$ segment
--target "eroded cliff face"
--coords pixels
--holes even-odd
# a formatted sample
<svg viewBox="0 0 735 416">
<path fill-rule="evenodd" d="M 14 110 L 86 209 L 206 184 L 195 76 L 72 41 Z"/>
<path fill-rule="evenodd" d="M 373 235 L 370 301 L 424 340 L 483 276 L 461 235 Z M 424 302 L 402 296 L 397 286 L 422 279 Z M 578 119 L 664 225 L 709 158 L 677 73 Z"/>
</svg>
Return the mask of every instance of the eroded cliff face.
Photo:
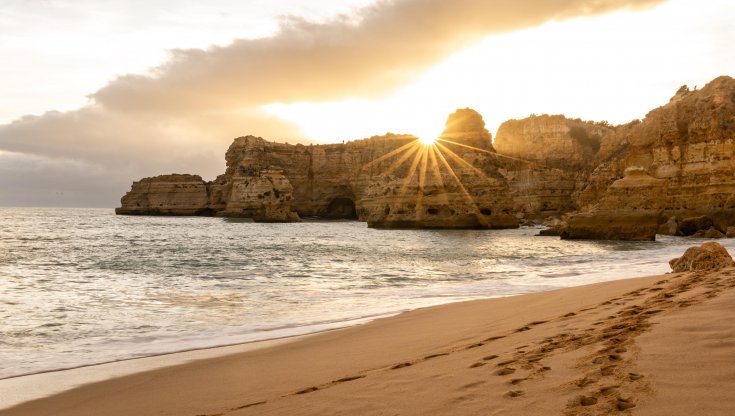
<svg viewBox="0 0 735 416">
<path fill-rule="evenodd" d="M 586 212 L 573 216 L 566 227 L 561 233 L 562 239 L 638 240 L 654 240 L 659 226 L 661 210 L 667 190 L 667 182 L 663 179 L 656 179 L 649 175 L 644 168 L 635 166 L 626 169 L 623 178 L 616 181 L 608 187 L 605 194 L 592 209 Z"/>
<path fill-rule="evenodd" d="M 214 207 L 217 201 L 217 208 L 224 207 L 217 211 L 217 216 L 251 218 L 259 222 L 296 222 L 300 220 L 298 214 L 292 210 L 293 194 L 293 187 L 281 170 L 267 168 L 254 172 L 239 173 L 225 179 L 220 185 L 213 184 L 209 185 L 213 190 L 220 186 L 221 194 L 217 195 L 218 199 L 210 199 L 210 206 Z"/>
<path fill-rule="evenodd" d="M 418 145 L 408 160 L 410 164 L 407 172 L 381 172 L 368 188 L 358 207 L 369 226 L 383 228 L 508 228 L 517 227 L 518 223 L 513 211 L 513 202 L 507 181 L 500 172 L 501 163 L 497 157 L 493 148 L 490 135 L 481 116 L 472 109 L 461 109 L 449 116 L 445 130 L 434 145 Z"/>
<path fill-rule="evenodd" d="M 121 208 L 116 208 L 116 213 L 124 215 L 212 215 L 213 211 L 209 210 L 209 198 L 207 184 L 199 175 L 177 174 L 172 174 L 142 179 L 133 183 L 132 188 L 121 200 Z"/>
<path fill-rule="evenodd" d="M 508 120 L 501 125 L 494 143 L 498 153 L 504 157 L 504 167 L 503 172 L 510 184 L 515 203 L 514 210 L 530 217 L 545 217 L 551 215 L 560 215 L 578 208 L 576 195 L 587 186 L 587 179 L 593 168 L 593 160 L 600 146 L 601 138 L 614 130 L 605 123 L 584 122 L 578 119 L 568 119 L 560 115 L 540 115 L 518 120 Z"/>
<path fill-rule="evenodd" d="M 388 135 L 350 142 L 344 144 L 304 146 L 269 142 L 261 138 L 251 136 L 236 138 L 226 153 L 227 169 L 222 178 L 225 182 L 237 177 L 257 174 L 266 169 L 281 170 L 293 189 L 292 207 L 301 217 L 308 217 L 358 219 L 357 202 L 362 198 L 366 189 L 380 172 L 387 171 L 395 159 L 390 156 L 392 152 L 398 152 L 417 143 L 417 137 L 405 135 Z M 224 201 L 230 198 L 225 194 Z"/>
<path fill-rule="evenodd" d="M 735 227 L 735 79 L 726 76 L 717 78 L 697 92 L 682 88 L 667 104 L 650 112 L 644 119 L 613 128 L 606 124 L 546 115 L 502 123 L 494 144 L 481 116 L 472 109 L 460 109 L 448 118 L 445 130 L 435 145 L 425 146 L 411 135 L 387 135 L 340 144 L 307 146 L 275 143 L 251 136 L 236 138 L 226 153 L 227 172 L 208 183 L 193 175 L 168 175 L 136 181 L 116 212 L 121 214 L 242 216 L 261 221 L 295 221 L 300 217 L 341 218 L 359 219 L 379 228 L 501 228 L 517 226 L 517 217 L 538 218 L 582 211 L 570 219 L 565 238 L 651 239 L 657 226 L 687 235 L 690 223 L 707 224 L 710 235 L 727 233 Z"/>
<path fill-rule="evenodd" d="M 408 135 L 386 135 L 342 144 L 305 146 L 270 142 L 258 137 L 249 136 L 236 138 L 226 153 L 226 172 L 208 184 L 198 179 L 198 198 L 182 209 L 177 201 L 184 196 L 171 196 L 169 205 L 165 201 L 169 194 L 153 188 L 170 189 L 169 178 L 148 178 L 134 184 L 132 190 L 123 199 L 119 214 L 144 214 L 213 215 L 252 218 L 257 221 L 295 221 L 302 217 L 359 219 L 374 227 L 393 228 L 504 228 L 517 226 L 507 180 L 499 173 L 500 164 L 494 154 L 490 133 L 486 130 L 481 116 L 473 110 L 463 109 L 450 116 L 447 122 L 447 130 L 440 136 L 447 141 L 431 146 L 423 145 L 417 137 Z M 137 200 L 148 198 L 151 191 L 159 205 L 155 210 Z"/>
<path fill-rule="evenodd" d="M 665 105 L 649 112 L 644 120 L 621 126 L 603 138 L 600 151 L 596 158 L 597 165 L 579 199 L 580 205 L 591 207 L 604 195 L 609 184 L 621 177 L 624 170 L 630 166 L 641 166 L 654 177 L 665 181 L 667 190 L 659 202 L 663 217 L 675 215 L 682 218 L 700 215 L 712 216 L 719 228 L 724 229 L 735 223 L 735 131 L 735 79 L 724 76 L 712 81 L 701 90 L 691 91 L 684 87 Z"/>
</svg>

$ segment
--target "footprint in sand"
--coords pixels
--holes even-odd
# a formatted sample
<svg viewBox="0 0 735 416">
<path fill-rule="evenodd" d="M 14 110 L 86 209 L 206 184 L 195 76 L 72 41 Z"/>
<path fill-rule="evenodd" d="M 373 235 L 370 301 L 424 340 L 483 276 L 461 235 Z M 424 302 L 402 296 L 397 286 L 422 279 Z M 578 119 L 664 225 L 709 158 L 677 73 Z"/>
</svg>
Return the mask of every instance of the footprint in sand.
<svg viewBox="0 0 735 416">
<path fill-rule="evenodd" d="M 587 385 L 592 384 L 596 382 L 596 380 L 591 379 L 587 377 L 584 377 L 584 378 L 580 380 L 576 383 L 577 387 L 582 388 L 586 387 Z"/>
<path fill-rule="evenodd" d="M 601 374 L 604 376 L 609 376 L 613 375 L 615 370 L 617 366 L 615 365 L 608 365 L 610 366 L 606 366 L 600 369 Z"/>
<path fill-rule="evenodd" d="M 643 375 L 635 373 L 629 373 L 629 378 L 631 381 L 635 381 L 640 379 L 644 377 Z"/>
<path fill-rule="evenodd" d="M 505 336 L 495 336 L 488 338 L 483 341 L 484 342 L 489 342 L 501 339 L 507 337 Z"/>
<path fill-rule="evenodd" d="M 523 395 L 525 393 L 521 390 L 514 390 L 506 393 L 506 396 L 516 398 L 514 397 L 519 397 Z"/>
<path fill-rule="evenodd" d="M 400 363 L 395 365 L 392 367 L 390 368 L 394 370 L 403 368 L 408 367 L 412 365 L 410 362 L 403 362 L 405 363 Z"/>
<path fill-rule="evenodd" d="M 233 410 L 239 410 L 248 408 L 260 405 L 267 403 L 267 401 L 260 401 L 258 402 L 251 403 L 244 405 L 240 406 L 230 409 Z"/>
<path fill-rule="evenodd" d="M 439 353 L 435 354 L 432 354 L 424 357 L 425 360 L 427 360 L 435 358 L 444 356 L 448 356 L 450 354 L 448 353 Z"/>
<path fill-rule="evenodd" d="M 601 395 L 606 396 L 615 392 L 620 386 L 618 385 L 613 385 L 611 386 L 606 386 L 602 387 L 599 391 Z"/>
<path fill-rule="evenodd" d="M 471 389 L 477 387 L 486 383 L 487 382 L 483 380 L 475 382 L 466 384 L 462 386 L 461 386 L 459 390 L 466 390 Z"/>
<path fill-rule="evenodd" d="M 618 410 L 623 411 L 630 409 L 636 406 L 636 404 L 629 398 L 625 398 L 619 397 L 621 398 L 618 398 L 617 406 L 616 406 Z"/>
<path fill-rule="evenodd" d="M 515 373 L 516 369 L 511 367 L 506 367 L 496 372 L 495 374 L 499 376 L 504 376 L 509 375 Z"/>
<path fill-rule="evenodd" d="M 580 405 L 585 406 L 589 406 L 597 404 L 598 400 L 597 398 L 590 396 L 580 396 L 579 401 Z"/>
<path fill-rule="evenodd" d="M 310 393 L 315 391 L 319 390 L 318 387 L 313 386 L 296 392 L 295 394 L 298 395 Z"/>
<path fill-rule="evenodd" d="M 488 361 L 495 359 L 499 357 L 498 355 L 489 355 L 482 358 L 483 360 Z"/>
<path fill-rule="evenodd" d="M 334 381 L 334 383 L 340 383 L 352 381 L 364 378 L 367 376 L 365 375 L 359 375 L 355 376 L 350 376 L 339 379 Z"/>
</svg>

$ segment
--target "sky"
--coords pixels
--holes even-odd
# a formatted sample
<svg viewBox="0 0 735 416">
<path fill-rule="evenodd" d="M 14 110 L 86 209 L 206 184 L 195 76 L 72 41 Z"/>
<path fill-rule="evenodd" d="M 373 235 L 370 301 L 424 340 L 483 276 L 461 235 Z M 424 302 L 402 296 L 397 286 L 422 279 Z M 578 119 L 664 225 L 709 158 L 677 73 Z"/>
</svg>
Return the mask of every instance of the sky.
<svg viewBox="0 0 735 416">
<path fill-rule="evenodd" d="M 431 136 L 440 134 L 447 115 L 458 108 L 473 107 L 483 115 L 492 134 L 504 120 L 548 112 L 617 124 L 644 117 L 649 110 L 666 103 L 680 85 L 700 86 L 720 75 L 735 75 L 735 54 L 731 53 L 735 30 L 735 2 L 728 0 L 459 0 L 256 0 L 245 1 L 141 0 L 1 0 L 0 9 L 0 206 L 66 206 L 115 207 L 132 182 L 142 177 L 171 173 L 196 173 L 209 180 L 224 171 L 224 153 L 234 137 L 250 134 L 281 142 L 338 142 L 392 132 Z"/>
</svg>

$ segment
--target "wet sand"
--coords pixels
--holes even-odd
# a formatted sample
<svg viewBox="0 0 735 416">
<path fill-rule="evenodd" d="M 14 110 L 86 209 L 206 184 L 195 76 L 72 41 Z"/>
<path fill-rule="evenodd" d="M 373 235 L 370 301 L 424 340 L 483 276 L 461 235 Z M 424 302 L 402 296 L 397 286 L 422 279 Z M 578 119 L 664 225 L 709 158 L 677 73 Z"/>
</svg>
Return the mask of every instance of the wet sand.
<svg viewBox="0 0 735 416">
<path fill-rule="evenodd" d="M 629 279 L 505 298 L 465 302 L 417 310 L 359 326 L 318 334 L 263 348 L 190 362 L 93 383 L 1 411 L 0 415 L 333 415 L 346 414 L 391 415 L 476 415 L 602 415 L 613 414 L 658 415 L 735 415 L 735 319 L 735 268 L 713 273 L 685 273 Z"/>
</svg>

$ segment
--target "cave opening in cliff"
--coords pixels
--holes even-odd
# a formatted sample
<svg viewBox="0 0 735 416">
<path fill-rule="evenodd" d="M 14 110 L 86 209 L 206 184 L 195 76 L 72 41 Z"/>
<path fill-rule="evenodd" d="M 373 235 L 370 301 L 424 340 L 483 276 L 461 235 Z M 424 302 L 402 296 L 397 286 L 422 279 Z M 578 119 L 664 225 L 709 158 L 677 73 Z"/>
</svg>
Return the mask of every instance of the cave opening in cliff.
<svg viewBox="0 0 735 416">
<path fill-rule="evenodd" d="M 350 198 L 335 198 L 330 202 L 321 216 L 322 218 L 329 219 L 342 219 L 357 220 L 358 217 L 354 201 Z"/>
</svg>

